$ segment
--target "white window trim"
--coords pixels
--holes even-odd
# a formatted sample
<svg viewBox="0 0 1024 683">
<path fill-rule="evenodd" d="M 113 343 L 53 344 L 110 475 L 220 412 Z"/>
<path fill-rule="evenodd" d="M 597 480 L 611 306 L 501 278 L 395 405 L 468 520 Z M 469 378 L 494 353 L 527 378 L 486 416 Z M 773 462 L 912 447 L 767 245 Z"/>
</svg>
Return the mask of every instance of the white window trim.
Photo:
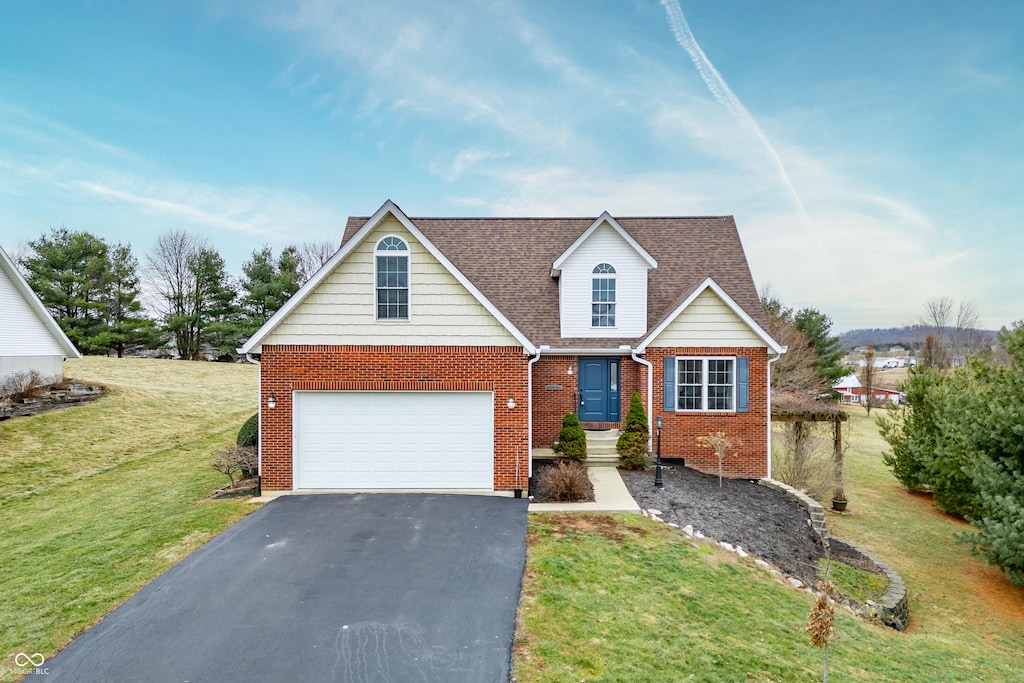
<svg viewBox="0 0 1024 683">
<path fill-rule="evenodd" d="M 410 242 L 406 237 L 395 234 L 387 234 L 376 240 L 373 253 L 372 274 L 374 321 L 384 323 L 395 323 L 399 324 L 411 322 L 412 318 L 412 263 Z M 406 256 L 406 270 L 407 314 L 405 318 L 379 318 L 377 277 L 378 271 L 378 263 L 377 258 L 381 256 Z M 406 245 L 406 250 L 379 250 L 380 243 L 392 237 L 399 240 Z"/>
<path fill-rule="evenodd" d="M 602 261 L 595 265 L 591 271 L 590 291 L 591 307 L 590 313 L 592 330 L 616 330 L 619 317 L 618 304 L 619 289 L 617 282 L 618 271 L 613 265 L 606 261 Z M 593 287 L 595 279 L 609 279 L 615 281 L 615 294 L 616 300 L 611 302 L 602 302 L 594 301 L 594 294 Z M 614 306 L 614 313 L 611 313 L 616 324 L 602 326 L 593 324 L 593 306 L 599 304 L 610 304 Z M 607 265 L 612 268 L 612 272 L 608 273 L 597 273 L 593 271 L 601 265 Z"/>
<path fill-rule="evenodd" d="M 674 394 L 675 412 L 686 413 L 706 413 L 729 414 L 738 412 L 736 408 L 738 396 L 737 357 L 733 356 L 712 356 L 677 356 L 675 368 L 675 389 Z M 708 372 L 709 360 L 728 360 L 732 362 L 732 392 L 731 399 L 732 407 L 725 409 L 711 409 L 707 407 L 709 398 Z M 679 395 L 680 383 L 679 378 L 681 361 L 692 361 L 701 360 L 701 367 L 702 407 L 694 409 L 679 408 Z"/>
</svg>

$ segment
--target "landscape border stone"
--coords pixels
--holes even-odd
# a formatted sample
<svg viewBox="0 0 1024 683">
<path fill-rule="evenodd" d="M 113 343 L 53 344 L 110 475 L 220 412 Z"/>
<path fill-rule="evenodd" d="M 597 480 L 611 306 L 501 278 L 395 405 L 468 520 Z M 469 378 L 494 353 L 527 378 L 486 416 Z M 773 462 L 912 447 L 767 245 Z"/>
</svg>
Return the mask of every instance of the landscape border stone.
<svg viewBox="0 0 1024 683">
<path fill-rule="evenodd" d="M 861 615 L 879 619 L 887 626 L 899 631 L 904 631 L 909 621 L 909 605 L 905 583 L 901 576 L 874 554 L 854 544 L 836 537 L 830 537 L 827 531 L 823 509 L 821 505 L 805 493 L 776 480 L 765 478 L 758 481 L 762 485 L 780 491 L 796 502 L 808 512 L 810 525 L 820 534 L 826 546 L 832 542 L 843 545 L 859 554 L 878 568 L 888 578 L 889 586 L 886 592 L 879 601 L 869 601 L 857 612 Z"/>
</svg>

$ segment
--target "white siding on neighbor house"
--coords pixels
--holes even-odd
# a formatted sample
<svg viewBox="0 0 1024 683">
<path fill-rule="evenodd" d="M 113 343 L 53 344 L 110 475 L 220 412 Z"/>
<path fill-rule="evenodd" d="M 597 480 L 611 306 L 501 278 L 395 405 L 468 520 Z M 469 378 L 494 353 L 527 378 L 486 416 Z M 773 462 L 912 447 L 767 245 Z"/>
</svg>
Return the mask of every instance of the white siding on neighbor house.
<svg viewBox="0 0 1024 683">
<path fill-rule="evenodd" d="M 635 338 L 647 331 L 647 282 L 648 264 L 609 224 L 602 224 L 563 263 L 559 280 L 561 337 L 570 338 Z M 594 267 L 601 263 L 609 263 L 616 270 L 616 327 L 592 327 L 592 280 Z"/>
<path fill-rule="evenodd" d="M 10 375 L 20 372 L 28 372 L 34 370 L 46 381 L 60 381 L 63 375 L 63 356 L 0 356 L 0 380 Z"/>
<path fill-rule="evenodd" d="M 337 266 L 335 270 L 263 340 L 262 344 L 305 344 L 472 345 L 520 345 L 517 341 L 487 309 L 466 289 L 395 219 L 389 218 L 383 222 Z M 410 319 L 406 321 L 376 321 L 375 316 L 375 248 L 380 239 L 389 234 L 397 235 L 410 246 L 409 311 Z"/>
<path fill-rule="evenodd" d="M 0 267 L 0 356 L 44 356 L 51 355 L 64 356 L 64 350 L 33 308 L 24 298 L 4 269 Z"/>
<path fill-rule="evenodd" d="M 710 289 L 705 289 L 689 306 L 649 344 L 653 347 L 692 347 L 713 346 L 736 347 L 767 347 L 766 343 L 721 299 Z"/>
</svg>

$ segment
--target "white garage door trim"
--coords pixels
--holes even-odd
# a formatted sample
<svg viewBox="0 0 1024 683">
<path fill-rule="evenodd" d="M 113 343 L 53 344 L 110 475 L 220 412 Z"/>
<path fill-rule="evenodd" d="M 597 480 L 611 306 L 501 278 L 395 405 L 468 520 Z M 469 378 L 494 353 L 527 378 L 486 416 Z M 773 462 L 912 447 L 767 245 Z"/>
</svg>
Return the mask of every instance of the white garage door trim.
<svg viewBox="0 0 1024 683">
<path fill-rule="evenodd" d="M 357 391 L 294 391 L 293 396 L 293 489 L 301 490 L 493 490 L 494 472 L 494 396 L 492 392 L 434 391 L 361 392 Z"/>
</svg>

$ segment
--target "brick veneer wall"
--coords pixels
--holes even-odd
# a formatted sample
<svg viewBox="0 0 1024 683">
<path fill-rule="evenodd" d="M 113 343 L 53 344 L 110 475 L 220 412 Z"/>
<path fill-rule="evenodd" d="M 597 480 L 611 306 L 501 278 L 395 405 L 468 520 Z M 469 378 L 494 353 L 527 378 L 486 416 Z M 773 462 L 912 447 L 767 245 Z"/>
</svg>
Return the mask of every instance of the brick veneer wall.
<svg viewBox="0 0 1024 683">
<path fill-rule="evenodd" d="M 649 414 L 652 424 L 656 415 L 663 414 L 662 457 L 684 457 L 688 466 L 702 471 L 717 473 L 718 462 L 713 450 L 697 446 L 695 438 L 721 430 L 735 443 L 741 441 L 741 445 L 733 448 L 723 461 L 723 472 L 727 477 L 758 479 L 767 476 L 767 450 L 768 400 L 766 380 L 768 353 L 764 348 L 705 347 L 688 347 L 684 348 L 649 348 L 644 358 L 653 364 L 654 372 L 653 400 L 655 409 Z M 664 411 L 663 392 L 664 388 L 663 375 L 665 356 L 749 356 L 749 413 L 701 413 L 697 412 L 677 413 Z"/>
<path fill-rule="evenodd" d="M 563 417 L 569 412 L 577 412 L 579 357 L 567 355 L 549 356 L 545 355 L 533 365 L 533 448 L 550 448 L 557 438 Z M 646 381 L 645 368 L 626 356 L 618 358 L 620 366 L 620 427 L 628 411 L 631 395 L 638 390 L 646 403 Z M 546 386 L 560 385 L 561 389 L 547 389 Z M 568 375 L 567 368 L 573 367 L 573 375 Z"/>
<path fill-rule="evenodd" d="M 292 489 L 292 392 L 298 390 L 349 391 L 494 391 L 494 488 L 500 492 L 526 487 L 528 459 L 527 419 L 527 358 L 520 347 L 382 346 L 264 345 L 261 359 L 261 395 L 263 402 L 261 429 L 261 472 L 263 488 L 268 491 Z M 266 399 L 273 392 L 277 402 L 274 409 L 266 407 Z M 514 410 L 506 407 L 509 396 L 517 401 Z"/>
</svg>

